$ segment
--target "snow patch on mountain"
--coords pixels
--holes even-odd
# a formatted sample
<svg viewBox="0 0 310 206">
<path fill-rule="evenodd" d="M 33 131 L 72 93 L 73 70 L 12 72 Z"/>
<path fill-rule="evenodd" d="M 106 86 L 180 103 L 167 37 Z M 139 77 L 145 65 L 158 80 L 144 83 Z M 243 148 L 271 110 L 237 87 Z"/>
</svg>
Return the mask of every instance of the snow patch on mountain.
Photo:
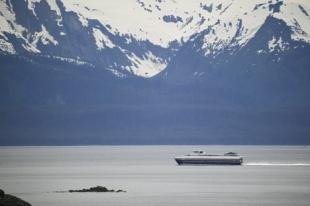
<svg viewBox="0 0 310 206">
<path fill-rule="evenodd" d="M 49 33 L 44 25 L 41 25 L 41 31 L 39 32 L 35 32 L 34 36 L 33 34 L 33 39 L 34 39 L 32 43 L 36 48 L 37 46 L 37 44 L 39 40 L 45 45 L 46 45 L 50 43 L 54 44 L 55 46 L 59 44 L 58 43 L 50 33 Z"/>
<path fill-rule="evenodd" d="M 306 14 L 310 12 L 310 5 L 308 0 L 301 0 L 297 1 L 293 0 L 285 0 L 283 5 L 280 10 L 281 11 L 274 14 L 272 15 L 276 18 L 278 18 L 284 20 L 287 24 L 289 26 L 292 28 L 293 32 L 291 36 L 293 40 L 300 41 L 304 41 L 310 43 L 310 16 Z M 299 9 L 302 8 L 304 9 Z"/>
<path fill-rule="evenodd" d="M 5 1 L 0 1 L 1 14 L 0 17 L 0 23 L 1 27 L 0 32 L 0 37 L 2 38 L 0 46 L 0 50 L 10 53 L 16 53 L 14 46 L 10 43 L 8 37 L 7 39 L 6 33 L 14 35 L 16 38 L 20 39 L 25 43 L 22 43 L 22 47 L 26 50 L 32 53 L 38 53 L 42 52 L 37 48 L 37 44 L 40 40 L 44 45 L 51 44 L 58 45 L 57 40 L 49 33 L 44 25 L 41 25 L 41 31 L 32 34 L 24 27 L 16 22 L 16 17 L 11 5 L 8 7 Z M 32 4 L 28 4 L 28 8 L 33 9 L 36 1 L 32 1 Z"/>
<path fill-rule="evenodd" d="M 23 44 L 22 43 L 22 47 L 26 50 L 31 53 L 41 53 L 41 51 L 34 46 L 34 45 L 27 42 Z"/>
<path fill-rule="evenodd" d="M 35 17 L 36 16 L 37 17 L 35 10 L 35 4 L 41 1 L 42 0 L 29 0 L 28 3 L 28 9 L 31 10 Z"/>
<path fill-rule="evenodd" d="M 31 37 L 30 35 L 29 39 L 24 39 L 26 38 L 22 37 L 25 41 L 24 45 L 23 43 L 22 46 L 23 48 L 29 52 L 34 53 L 41 53 L 40 49 L 38 48 L 38 44 L 39 40 L 43 45 L 54 44 L 52 45 L 56 46 L 59 44 L 57 40 L 49 33 L 44 25 L 41 25 L 41 31 L 37 32 L 35 32 Z"/>
<path fill-rule="evenodd" d="M 285 51 L 286 47 L 287 49 L 288 43 L 284 42 L 281 37 L 278 39 L 277 40 L 274 36 L 273 39 L 268 42 L 268 46 L 269 52 L 278 51 L 278 52 L 283 51 Z"/>
<path fill-rule="evenodd" d="M 45 0 L 49 6 L 52 11 L 55 11 L 57 17 L 56 21 L 57 21 L 58 26 L 63 26 L 62 23 L 62 17 L 61 12 L 57 4 L 56 0 Z M 35 17 L 36 16 L 37 18 L 37 15 L 35 11 L 36 4 L 42 1 L 40 0 L 27 0 L 28 2 L 28 9 L 31 10 Z"/>
<path fill-rule="evenodd" d="M 61 12 L 57 4 L 56 0 L 46 0 L 51 9 L 51 10 L 55 11 L 57 15 L 61 17 Z"/>
<path fill-rule="evenodd" d="M 95 28 L 93 28 L 93 36 L 94 36 L 98 51 L 99 50 L 101 50 L 107 47 L 110 48 L 114 48 L 115 46 L 107 36 L 102 33 L 99 29 Z"/>
<path fill-rule="evenodd" d="M 10 54 L 15 54 L 16 52 L 14 48 L 14 47 L 10 42 L 6 41 L 5 40 L 0 38 L 0 46 L 1 50 L 6 52 Z"/>
<path fill-rule="evenodd" d="M 110 25 L 112 33 L 131 34 L 135 38 L 139 40 L 148 40 L 157 45 L 168 47 L 170 42 L 175 39 L 175 36 L 179 34 L 178 28 L 163 21 L 162 18 L 163 14 L 157 10 L 152 10 L 152 12 L 143 9 L 138 1 L 130 0 L 121 2 L 115 1 L 104 1 L 92 0 L 88 1 L 78 0 L 68 0 L 63 2 L 66 9 L 66 11 L 75 11 L 79 16 L 81 21 L 84 26 L 88 26 L 88 19 L 96 19 L 100 21 L 102 25 Z M 144 4 L 149 5 L 149 2 Z"/>
<path fill-rule="evenodd" d="M 0 0 L 0 7 L 1 11 L 0 20 L 0 26 L 1 24 L 0 30 L 0 34 L 1 36 L 5 36 L 4 32 L 12 34 L 21 38 L 23 38 L 22 33 L 26 31 L 26 28 L 16 23 L 16 19 L 15 14 L 12 10 L 10 6 L 9 8 L 8 6 L 4 0 Z"/>
<path fill-rule="evenodd" d="M 163 70 L 167 65 L 168 64 L 161 59 L 157 57 L 153 54 L 151 52 L 147 52 L 142 58 L 139 57 L 134 54 L 128 55 L 128 58 L 131 60 L 132 64 L 131 66 L 127 66 L 126 69 L 129 71 L 133 72 L 135 75 L 144 77 L 149 78 L 156 75 L 157 74 Z"/>
<path fill-rule="evenodd" d="M 225 9 L 220 9 L 213 11 L 207 21 L 211 24 L 210 28 L 210 32 L 205 35 L 204 40 L 204 44 L 202 47 L 206 56 L 211 55 L 215 55 L 225 48 L 232 48 L 236 46 L 241 47 L 247 44 L 248 41 L 254 37 L 256 33 L 259 29 L 264 23 L 266 19 L 270 12 L 267 8 L 266 3 L 262 4 L 257 1 L 257 4 L 253 3 L 253 1 L 243 1 L 242 4 L 238 4 L 232 2 L 226 5 L 220 7 Z M 260 9 L 257 9 L 257 5 L 265 5 L 265 6 Z"/>
<path fill-rule="evenodd" d="M 77 65 L 85 65 L 90 67 L 92 68 L 96 67 L 94 65 L 88 62 L 77 59 L 71 58 L 66 58 L 58 56 L 44 55 L 42 56 L 45 57 L 57 60 L 64 62 L 65 62 Z"/>
<path fill-rule="evenodd" d="M 116 76 L 120 78 L 125 78 L 126 76 L 126 75 L 122 73 L 115 69 L 110 68 L 106 69 L 108 70 L 114 74 Z"/>
<path fill-rule="evenodd" d="M 57 4 L 56 0 L 46 0 L 49 5 L 51 9 L 51 10 L 55 11 L 57 15 L 57 20 L 56 18 L 58 26 L 62 26 L 62 17 L 61 12 Z"/>
</svg>

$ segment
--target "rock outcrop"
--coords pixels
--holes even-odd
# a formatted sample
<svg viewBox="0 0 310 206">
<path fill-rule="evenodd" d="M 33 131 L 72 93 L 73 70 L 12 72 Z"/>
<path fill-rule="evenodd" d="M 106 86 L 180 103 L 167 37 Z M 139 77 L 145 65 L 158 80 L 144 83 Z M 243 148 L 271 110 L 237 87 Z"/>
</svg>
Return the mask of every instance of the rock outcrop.
<svg viewBox="0 0 310 206">
<path fill-rule="evenodd" d="M 75 192 L 126 192 L 126 191 L 119 189 L 121 190 L 113 190 L 113 189 L 111 190 L 106 188 L 106 187 L 101 186 L 97 186 L 95 187 L 85 188 L 78 190 L 69 190 L 68 192 L 72 193 Z"/>
<path fill-rule="evenodd" d="M 12 195 L 7 194 L 6 195 L 4 191 L 0 189 L 0 206 L 30 206 L 32 205 L 23 200 L 19 198 Z"/>
</svg>

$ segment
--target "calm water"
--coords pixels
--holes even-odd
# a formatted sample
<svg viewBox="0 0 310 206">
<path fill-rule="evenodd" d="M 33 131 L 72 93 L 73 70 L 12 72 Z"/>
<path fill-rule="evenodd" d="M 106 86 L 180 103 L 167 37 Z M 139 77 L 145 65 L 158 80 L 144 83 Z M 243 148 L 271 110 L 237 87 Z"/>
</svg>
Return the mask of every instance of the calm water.
<svg viewBox="0 0 310 206">
<path fill-rule="evenodd" d="M 140 206 L 165 205 L 169 206 L 180 205 L 272 205 L 310 205 L 310 146 L 305 146 L 86 146 L 84 147 L 0 147 L 0 187 L 7 192 L 20 197 L 30 202 L 34 206 L 83 206 L 87 205 L 94 206 L 117 206 L 128 205 Z M 178 166 L 172 158 L 177 155 L 181 155 L 197 149 L 207 150 L 211 153 L 221 153 L 232 151 L 242 154 L 245 158 L 245 165 L 241 166 Z M 128 193 L 54 193 L 58 191 L 88 187 L 102 185 L 112 189 L 124 189 Z"/>
</svg>

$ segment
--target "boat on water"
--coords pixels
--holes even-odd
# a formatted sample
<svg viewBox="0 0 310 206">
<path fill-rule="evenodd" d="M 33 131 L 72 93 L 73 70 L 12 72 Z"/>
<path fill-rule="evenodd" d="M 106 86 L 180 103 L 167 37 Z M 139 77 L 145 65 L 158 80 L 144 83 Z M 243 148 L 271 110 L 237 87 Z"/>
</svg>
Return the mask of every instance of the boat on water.
<svg viewBox="0 0 310 206">
<path fill-rule="evenodd" d="M 192 164 L 211 165 L 241 165 L 243 161 L 243 157 L 238 154 L 234 152 L 228 152 L 222 155 L 216 155 L 208 154 L 204 151 L 194 151 L 191 153 L 183 156 L 177 157 L 176 156 L 175 160 L 179 165 L 188 164 Z"/>
</svg>

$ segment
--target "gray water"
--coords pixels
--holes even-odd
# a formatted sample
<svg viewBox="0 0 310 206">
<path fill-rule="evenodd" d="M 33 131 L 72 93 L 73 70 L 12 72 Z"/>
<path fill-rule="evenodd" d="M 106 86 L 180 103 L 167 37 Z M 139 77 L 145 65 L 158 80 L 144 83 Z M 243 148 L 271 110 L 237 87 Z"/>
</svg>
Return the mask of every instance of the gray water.
<svg viewBox="0 0 310 206">
<path fill-rule="evenodd" d="M 138 206 L 169 205 L 230 205 L 306 205 L 310 205 L 310 146 L 304 146 L 73 146 L 71 147 L 0 147 L 0 188 L 29 202 L 34 206 L 103 206 L 127 206 L 131 205 Z M 221 154 L 230 151 L 238 152 L 245 157 L 245 164 L 241 166 L 178 166 L 174 161 L 174 156 L 181 155 L 197 149 L 205 150 L 211 153 Z M 128 191 L 125 193 L 55 193 L 63 190 L 86 188 L 96 185 L 106 186 L 110 189 L 122 189 Z"/>
</svg>

